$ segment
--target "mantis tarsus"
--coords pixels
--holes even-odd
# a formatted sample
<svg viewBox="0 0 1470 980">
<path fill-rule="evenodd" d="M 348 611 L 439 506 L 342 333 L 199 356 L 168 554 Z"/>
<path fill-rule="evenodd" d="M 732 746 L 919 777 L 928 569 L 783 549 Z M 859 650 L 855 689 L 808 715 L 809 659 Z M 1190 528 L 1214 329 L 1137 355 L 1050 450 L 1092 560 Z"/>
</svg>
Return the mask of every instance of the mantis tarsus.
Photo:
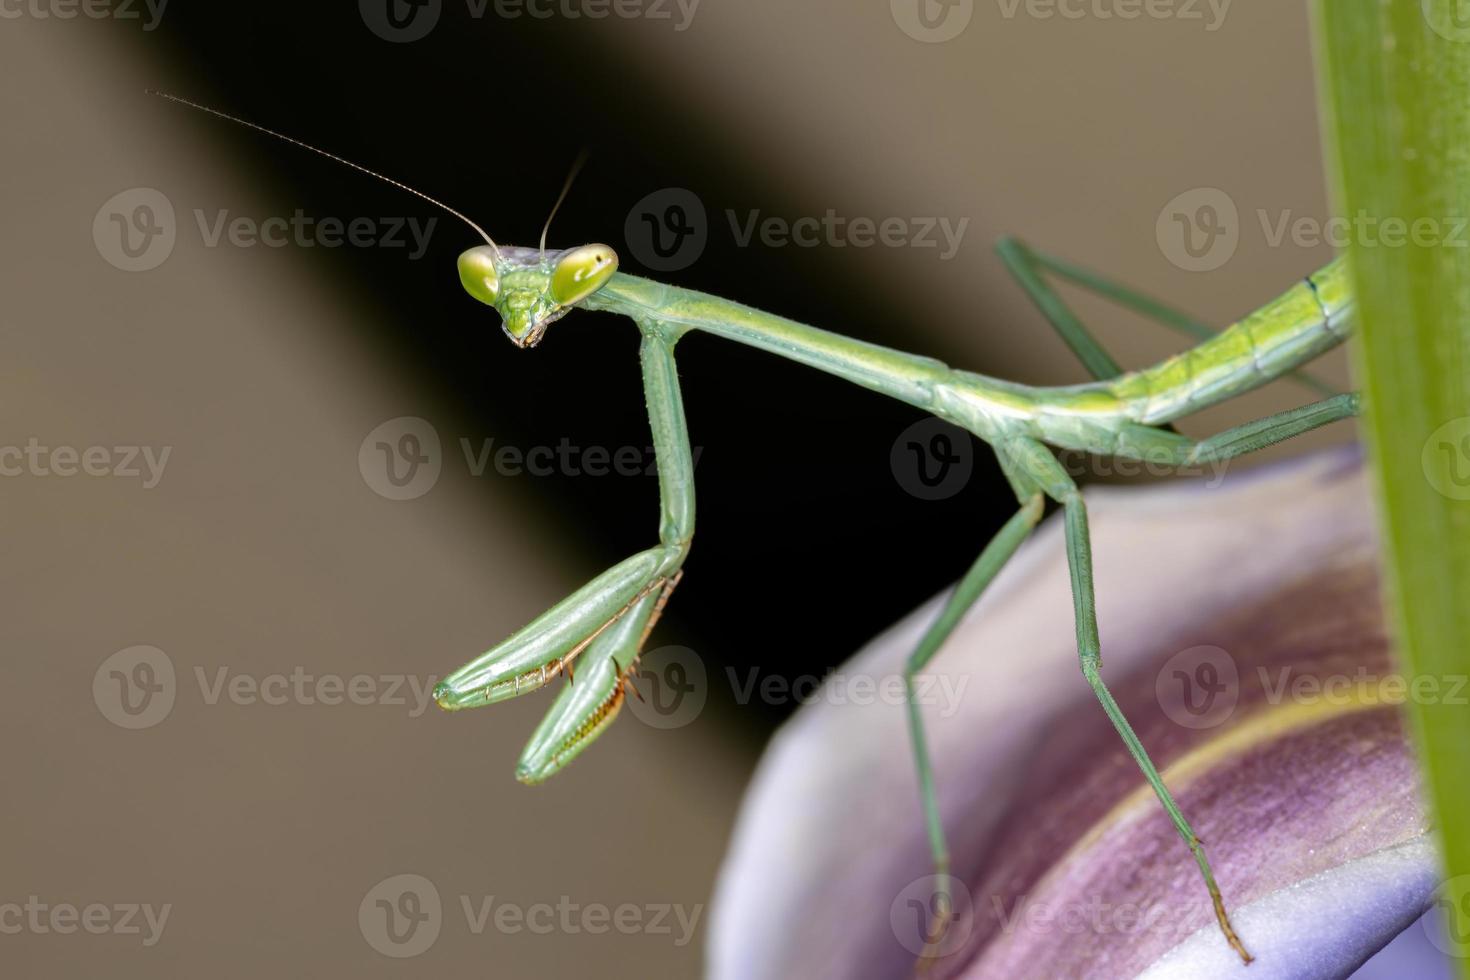
<svg viewBox="0 0 1470 980">
<path fill-rule="evenodd" d="M 465 215 L 397 181 L 274 131 L 177 97 L 163 96 L 289 142 L 399 187 L 459 218 L 485 240 L 458 256 L 459 279 L 470 295 L 498 311 L 506 334 L 518 348 L 536 346 L 550 324 L 576 307 L 631 317 L 642 333 L 642 375 L 658 470 L 661 506 L 658 544 L 610 568 L 507 639 L 444 678 L 434 696 L 447 711 L 480 706 L 528 693 L 565 674 L 569 681 L 521 754 L 515 775 L 525 783 L 539 783 L 571 763 L 616 717 L 644 643 L 681 575 L 694 532 L 693 465 L 673 352 L 685 332 L 702 330 L 797 361 L 918 407 L 971 433 L 992 447 L 1019 506 L 955 588 L 907 661 L 908 716 L 922 809 L 938 881 L 947 882 L 949 862 L 914 679 L 1040 520 L 1047 499 L 1063 508 L 1079 658 L 1085 678 L 1197 862 L 1224 938 L 1246 963 L 1252 959 L 1232 926 L 1204 850 L 1102 679 L 1086 505 L 1053 449 L 1188 466 L 1228 460 L 1357 413 L 1357 395 L 1332 393 L 1297 369 L 1343 341 L 1352 327 L 1353 301 L 1341 259 L 1299 282 L 1281 296 L 1218 333 L 1123 286 L 1007 239 L 999 252 L 1015 277 L 1095 379 L 1089 383 L 1048 389 L 1009 383 L 809 326 L 713 296 L 618 272 L 615 250 L 599 243 L 554 252 L 539 248 L 501 247 Z M 1047 273 L 1094 291 L 1200 340 L 1196 346 L 1153 367 L 1124 373 L 1048 284 Z M 1321 401 L 1244 424 L 1199 441 L 1177 433 L 1170 423 L 1289 374 L 1325 393 Z M 951 904 L 942 884 L 935 918 L 945 924 Z"/>
</svg>

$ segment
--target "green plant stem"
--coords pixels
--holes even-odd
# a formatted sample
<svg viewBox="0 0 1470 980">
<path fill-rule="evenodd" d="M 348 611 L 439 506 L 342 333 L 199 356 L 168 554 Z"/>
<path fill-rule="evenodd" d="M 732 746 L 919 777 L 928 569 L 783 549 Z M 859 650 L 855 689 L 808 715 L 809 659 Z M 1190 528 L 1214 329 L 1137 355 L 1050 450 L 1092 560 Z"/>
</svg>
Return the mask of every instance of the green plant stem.
<svg viewBox="0 0 1470 980">
<path fill-rule="evenodd" d="M 1458 0 L 1315 0 L 1314 13 L 1326 152 L 1338 214 L 1353 220 L 1353 240 L 1348 252 L 1360 320 L 1353 361 L 1365 402 L 1363 429 L 1375 476 L 1383 541 L 1388 609 L 1402 668 L 1411 679 L 1424 678 L 1420 691 L 1447 691 L 1455 679 L 1470 675 L 1470 339 L 1470 252 L 1462 219 L 1470 216 L 1470 22 L 1457 9 Z M 1423 693 L 1408 704 L 1445 864 L 1446 884 L 1439 903 L 1458 919 L 1456 935 L 1470 935 L 1470 833 L 1470 707 Z M 1470 979 L 1470 959 L 1460 957 L 1458 975 Z M 1390 228 L 1415 228 L 1420 235 L 1390 235 Z"/>
</svg>

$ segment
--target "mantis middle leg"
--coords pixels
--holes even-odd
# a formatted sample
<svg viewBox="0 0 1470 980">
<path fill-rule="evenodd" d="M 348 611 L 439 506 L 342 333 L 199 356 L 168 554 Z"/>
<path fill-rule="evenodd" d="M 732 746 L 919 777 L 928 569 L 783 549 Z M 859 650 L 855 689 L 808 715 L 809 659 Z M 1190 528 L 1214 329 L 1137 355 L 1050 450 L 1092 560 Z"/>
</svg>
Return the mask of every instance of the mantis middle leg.
<svg viewBox="0 0 1470 980">
<path fill-rule="evenodd" d="M 1043 512 L 1043 496 L 1038 490 L 1022 497 L 1021 507 L 994 536 L 947 600 L 938 616 L 928 627 L 905 665 L 904 677 L 911 743 L 937 884 L 931 921 L 925 936 L 931 950 L 942 936 L 952 912 L 952 897 L 948 886 L 949 856 L 937 798 L 915 678 L 940 648 L 966 613 L 1037 524 Z M 1017 483 L 1018 496 L 1025 492 Z"/>
</svg>

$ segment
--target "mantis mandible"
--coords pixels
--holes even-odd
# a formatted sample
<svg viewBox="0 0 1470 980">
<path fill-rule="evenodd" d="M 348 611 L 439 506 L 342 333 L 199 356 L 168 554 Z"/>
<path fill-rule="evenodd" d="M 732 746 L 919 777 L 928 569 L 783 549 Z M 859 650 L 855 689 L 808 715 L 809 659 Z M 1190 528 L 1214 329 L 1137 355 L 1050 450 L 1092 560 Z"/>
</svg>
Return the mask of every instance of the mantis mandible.
<svg viewBox="0 0 1470 980">
<path fill-rule="evenodd" d="M 657 544 L 614 565 L 502 642 L 445 677 L 433 693 L 440 707 L 452 711 L 491 704 L 535 691 L 562 674 L 569 680 L 518 759 L 516 778 L 538 784 L 569 765 L 618 715 L 643 646 L 680 578 L 695 530 L 693 464 L 674 356 L 677 341 L 689 331 L 704 331 L 805 364 L 924 410 L 974 435 L 993 449 L 1018 505 L 955 588 L 905 664 L 908 720 L 923 817 L 938 881 L 948 881 L 949 858 L 914 680 L 1040 520 L 1048 500 L 1062 508 L 1079 658 L 1083 675 L 1197 863 L 1224 938 L 1246 964 L 1253 959 L 1233 927 L 1203 848 L 1102 678 L 1087 511 L 1077 485 L 1054 454 L 1054 449 L 1185 466 L 1224 462 L 1358 413 L 1358 395 L 1331 392 L 1298 369 L 1345 340 L 1352 328 L 1354 305 L 1343 259 L 1336 260 L 1219 333 L 1124 286 L 1006 238 L 998 248 L 1011 273 L 1095 379 L 1087 384 L 1042 388 L 1007 382 L 813 327 L 703 293 L 619 272 L 615 250 L 599 243 L 548 252 L 544 228 L 538 248 L 500 246 L 470 218 L 409 186 L 278 132 L 178 97 L 155 93 L 309 150 L 406 191 L 462 220 L 485 241 L 458 256 L 459 279 L 469 295 L 497 311 L 505 334 L 520 349 L 538 345 L 552 323 L 576 308 L 620 314 L 640 329 L 642 376 L 658 472 L 661 507 Z M 1045 273 L 1067 280 L 1198 339 L 1198 345 L 1147 369 L 1124 372 L 1046 281 Z M 1199 441 L 1175 432 L 1170 423 L 1290 374 L 1327 396 L 1319 401 L 1237 426 Z M 942 884 L 935 914 L 941 933 L 953 905 Z"/>
</svg>

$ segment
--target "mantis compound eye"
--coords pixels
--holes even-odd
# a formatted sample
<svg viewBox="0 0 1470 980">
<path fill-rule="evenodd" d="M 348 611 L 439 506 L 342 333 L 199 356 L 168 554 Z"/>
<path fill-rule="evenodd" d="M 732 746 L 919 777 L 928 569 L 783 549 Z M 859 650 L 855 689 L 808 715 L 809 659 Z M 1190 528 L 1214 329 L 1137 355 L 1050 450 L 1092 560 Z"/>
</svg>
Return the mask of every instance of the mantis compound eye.
<svg viewBox="0 0 1470 980">
<path fill-rule="evenodd" d="M 499 276 L 495 261 L 495 252 L 490 246 L 477 246 L 467 250 L 458 257 L 457 263 L 461 283 L 468 293 L 481 302 L 494 307 L 499 293 Z"/>
<path fill-rule="evenodd" d="M 609 246 L 598 244 L 590 244 L 569 251 L 559 258 L 553 270 L 549 290 L 551 299 L 559 305 L 572 305 L 586 298 L 603 286 L 616 270 L 618 262 L 616 254 Z"/>
</svg>

